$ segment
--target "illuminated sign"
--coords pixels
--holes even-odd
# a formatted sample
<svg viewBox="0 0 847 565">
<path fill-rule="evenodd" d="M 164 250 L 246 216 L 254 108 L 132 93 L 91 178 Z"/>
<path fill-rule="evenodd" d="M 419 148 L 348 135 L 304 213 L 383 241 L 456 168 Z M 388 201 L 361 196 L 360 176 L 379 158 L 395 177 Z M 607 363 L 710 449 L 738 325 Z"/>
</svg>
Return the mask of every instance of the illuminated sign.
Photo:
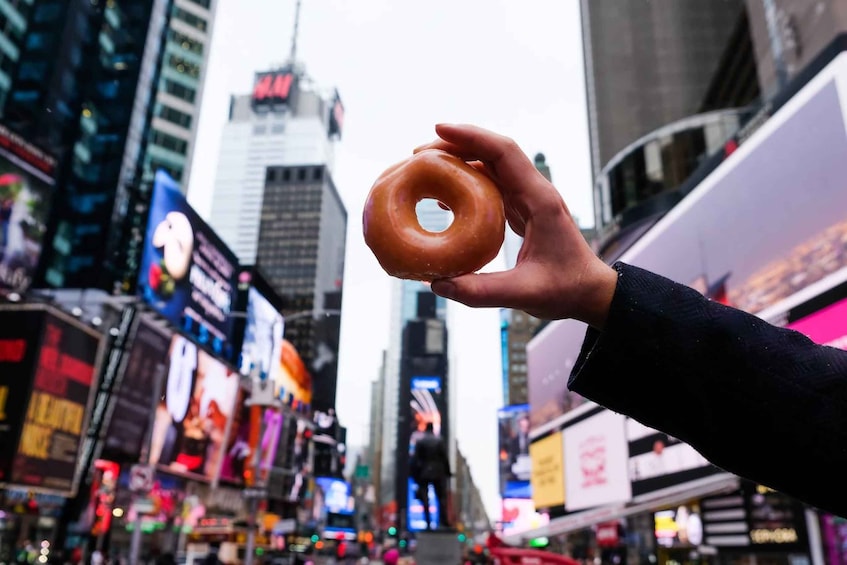
<svg viewBox="0 0 847 565">
<path fill-rule="evenodd" d="M 340 139 L 344 121 L 344 107 L 341 101 L 340 96 L 336 90 L 329 117 L 329 130 L 328 132 L 330 136 L 337 135 Z"/>
<path fill-rule="evenodd" d="M 215 352 L 228 358 L 232 356 L 233 306 L 237 290 L 238 263 L 235 255 L 189 205 L 173 179 L 161 170 L 156 173 L 138 285 L 141 295 L 148 304 L 202 344 L 211 347 Z"/>
<path fill-rule="evenodd" d="M 556 432 L 532 443 L 530 447 L 531 467 L 531 477 L 532 499 L 536 508 L 549 508 L 563 505 L 565 501 L 565 479 L 563 449 L 563 438 L 561 432 Z"/>
<path fill-rule="evenodd" d="M 294 74 L 290 71 L 277 71 L 257 74 L 255 80 L 253 89 L 252 100 L 254 105 L 266 105 L 281 104 L 287 102 L 289 97 L 294 80 Z"/>
<path fill-rule="evenodd" d="M 0 407 L 0 482 L 49 490 L 65 495 L 74 494 L 76 486 L 76 471 L 82 437 L 88 424 L 90 397 L 100 345 L 100 335 L 70 318 L 42 309 L 14 310 L 0 310 Z M 27 346 L 40 343 L 40 348 Z M 25 338 L 25 346 L 21 346 L 21 338 Z"/>
</svg>

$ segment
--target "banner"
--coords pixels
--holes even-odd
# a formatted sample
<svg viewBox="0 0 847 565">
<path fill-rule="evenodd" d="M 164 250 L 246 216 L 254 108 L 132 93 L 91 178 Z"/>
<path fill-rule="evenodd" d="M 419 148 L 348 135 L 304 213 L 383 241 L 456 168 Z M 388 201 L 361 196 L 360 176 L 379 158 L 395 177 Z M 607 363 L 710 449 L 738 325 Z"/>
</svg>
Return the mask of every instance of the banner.
<svg viewBox="0 0 847 565">
<path fill-rule="evenodd" d="M 529 404 L 522 404 L 504 407 L 498 411 L 499 435 L 499 451 L 500 495 L 504 498 L 531 498 L 531 487 L 530 483 L 531 471 L 530 443 L 529 433 L 530 429 Z"/>
</svg>

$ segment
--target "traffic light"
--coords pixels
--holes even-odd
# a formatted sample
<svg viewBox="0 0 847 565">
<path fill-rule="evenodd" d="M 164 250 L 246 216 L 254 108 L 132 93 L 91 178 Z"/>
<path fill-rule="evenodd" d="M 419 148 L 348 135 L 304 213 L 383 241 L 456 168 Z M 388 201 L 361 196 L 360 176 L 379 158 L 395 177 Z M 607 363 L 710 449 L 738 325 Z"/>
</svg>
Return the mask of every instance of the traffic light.
<svg viewBox="0 0 847 565">
<path fill-rule="evenodd" d="M 388 528 L 388 535 L 390 536 L 394 536 L 397 534 L 397 530 L 396 527 L 392 526 Z"/>
<path fill-rule="evenodd" d="M 317 543 L 319 540 L 320 539 L 318 535 L 317 534 L 313 534 L 310 539 L 312 543 Z"/>
<path fill-rule="evenodd" d="M 459 533 L 458 536 L 458 541 L 462 543 L 464 543 L 465 542 L 467 538 L 465 534 L 463 533 Z"/>
<path fill-rule="evenodd" d="M 401 548 L 405 548 L 407 544 L 406 540 L 405 539 L 401 539 L 399 542 L 399 547 Z"/>
</svg>

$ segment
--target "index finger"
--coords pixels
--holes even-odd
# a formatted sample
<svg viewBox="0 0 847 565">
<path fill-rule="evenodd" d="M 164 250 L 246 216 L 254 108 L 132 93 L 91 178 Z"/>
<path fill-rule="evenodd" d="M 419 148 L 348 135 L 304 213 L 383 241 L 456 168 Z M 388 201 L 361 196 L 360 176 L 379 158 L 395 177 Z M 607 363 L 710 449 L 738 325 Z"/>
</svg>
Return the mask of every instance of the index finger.
<svg viewBox="0 0 847 565">
<path fill-rule="evenodd" d="M 417 149 L 428 148 L 436 148 L 444 150 L 466 160 L 480 160 L 510 192 L 520 192 L 528 182 L 541 176 L 529 158 L 512 139 L 480 127 L 466 124 L 438 124 L 435 131 L 441 139 Z"/>
</svg>

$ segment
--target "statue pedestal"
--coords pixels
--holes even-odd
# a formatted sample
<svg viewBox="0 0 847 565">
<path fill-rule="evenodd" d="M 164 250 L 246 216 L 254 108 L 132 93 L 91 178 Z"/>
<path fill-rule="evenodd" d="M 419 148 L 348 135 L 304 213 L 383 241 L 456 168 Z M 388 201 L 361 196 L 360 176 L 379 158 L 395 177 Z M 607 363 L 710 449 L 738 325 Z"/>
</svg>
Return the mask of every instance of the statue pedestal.
<svg viewBox="0 0 847 565">
<path fill-rule="evenodd" d="M 441 528 L 443 529 L 417 532 L 416 537 L 417 542 L 414 557 L 416 565 L 449 565 L 461 563 L 462 553 L 462 545 L 459 541 L 457 531 L 451 528 Z"/>
</svg>

